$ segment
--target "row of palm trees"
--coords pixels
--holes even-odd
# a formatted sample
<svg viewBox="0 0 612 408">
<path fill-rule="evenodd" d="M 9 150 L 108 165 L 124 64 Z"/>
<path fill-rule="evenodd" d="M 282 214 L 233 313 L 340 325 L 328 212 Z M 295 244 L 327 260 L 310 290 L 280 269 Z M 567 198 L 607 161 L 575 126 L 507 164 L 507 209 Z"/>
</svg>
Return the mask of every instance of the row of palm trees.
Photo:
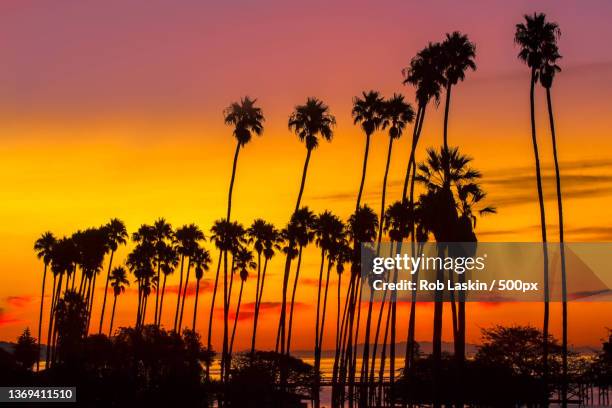
<svg viewBox="0 0 612 408">
<path fill-rule="evenodd" d="M 367 281 L 361 273 L 361 243 L 376 242 L 374 250 L 378 253 L 385 234 L 397 253 L 406 245 L 415 253 L 430 236 L 436 241 L 441 255 L 458 256 L 447 242 L 476 242 L 475 216 L 495 212 L 494 208 L 481 205 L 486 195 L 478 184 L 482 174 L 470 167 L 471 159 L 448 145 L 449 122 L 452 90 L 464 80 L 469 70 L 475 70 L 476 47 L 465 34 L 454 32 L 420 50 L 403 72 L 403 84 L 415 86 L 416 110 L 398 93 L 386 99 L 377 91 L 364 92 L 353 100 L 352 118 L 365 134 L 364 157 L 354 213 L 345 222 L 327 210 L 316 216 L 302 201 L 312 154 L 322 141 L 332 141 L 336 119 L 324 102 L 314 97 L 295 107 L 288 120 L 288 127 L 307 148 L 295 206 L 286 227 L 280 230 L 262 219 L 255 220 L 248 229 L 231 219 L 232 200 L 240 153 L 255 135 L 263 135 L 265 118 L 255 99 L 246 97 L 230 105 L 224 112 L 225 123 L 232 127 L 236 145 L 229 186 L 226 216 L 213 224 L 210 237 L 218 252 L 208 324 L 207 346 L 211 351 L 213 319 L 218 292 L 223 294 L 223 332 L 221 362 L 221 380 L 228 380 L 244 284 L 250 272 L 257 271 L 251 349 L 255 352 L 257 329 L 268 263 L 281 250 L 285 256 L 282 283 L 280 312 L 275 348 L 279 354 L 290 355 L 296 293 L 298 288 L 303 249 L 313 242 L 321 249 L 318 283 L 314 349 L 315 369 L 320 368 L 329 296 L 330 273 L 335 266 L 337 272 L 335 357 L 332 380 L 335 398 L 353 400 L 357 374 L 360 383 L 372 385 L 359 390 L 359 400 L 364 406 L 382 395 L 374 386 L 377 362 L 381 386 L 388 352 L 391 391 L 395 380 L 397 302 L 394 293 L 384 295 L 376 311 L 374 298 L 362 299 Z M 128 240 L 127 230 L 119 220 L 113 220 L 103 227 L 85 230 L 67 238 L 56 239 L 48 232 L 36 242 L 35 249 L 45 264 L 42 293 L 43 299 L 48 266 L 54 274 L 47 344 L 53 349 L 53 311 L 62 290 L 75 289 L 77 270 L 82 271 L 78 291 L 88 306 L 88 327 L 91 316 L 97 275 L 101 272 L 104 258 L 109 255 L 99 328 L 102 332 L 109 283 L 114 295 L 110 326 L 111 330 L 117 296 L 124 291 L 128 269 L 132 274 L 139 294 L 135 325 L 140 328 L 145 322 L 149 296 L 155 290 L 154 325 L 161 325 L 167 276 L 179 269 L 179 285 L 173 327 L 178 332 L 183 326 L 184 305 L 192 270 L 195 275 L 196 287 L 192 329 L 196 327 L 200 282 L 213 257 L 203 246 L 206 236 L 194 223 L 174 230 L 163 218 L 150 225 L 143 225 L 131 236 L 134 246 L 123 266 L 112 268 L 114 252 Z M 519 56 L 531 69 L 530 95 L 532 132 L 543 242 L 547 240 L 534 112 L 534 86 L 539 81 L 546 90 L 556 172 L 561 243 L 564 239 L 560 181 L 551 97 L 552 81 L 559 70 L 558 26 L 547 21 L 543 14 L 535 14 L 516 26 L 515 42 L 521 47 Z M 378 131 L 385 131 L 389 136 L 379 214 L 362 202 L 371 138 Z M 401 196 L 387 206 L 387 184 L 394 142 L 402 136 L 413 122 L 412 138 Z M 430 101 L 437 105 L 445 92 L 444 122 L 441 148 L 428 150 L 425 160 L 417 166 L 416 153 Z M 464 362 L 466 315 L 464 298 L 451 299 L 451 314 L 456 361 L 460 368 Z M 433 344 L 434 386 L 439 382 L 441 358 L 443 303 L 439 300 L 434 307 Z M 405 371 L 414 369 L 417 302 L 413 292 L 406 337 Z M 567 305 L 564 297 L 563 308 L 564 374 L 567 370 Z M 240 279 L 234 322 L 230 322 L 234 276 L 237 272 Z M 342 274 L 347 264 L 351 266 L 346 291 L 342 293 Z M 548 295 L 545 300 L 544 339 L 548 338 Z M 548 291 L 547 252 L 544 245 L 544 273 L 546 295 Z M 363 339 L 361 364 L 358 368 L 357 344 Z M 562 253 L 563 289 L 565 294 L 565 259 Z M 41 301 L 39 340 L 43 313 Z M 547 348 L 545 343 L 543 361 L 547 362 Z"/>
</svg>

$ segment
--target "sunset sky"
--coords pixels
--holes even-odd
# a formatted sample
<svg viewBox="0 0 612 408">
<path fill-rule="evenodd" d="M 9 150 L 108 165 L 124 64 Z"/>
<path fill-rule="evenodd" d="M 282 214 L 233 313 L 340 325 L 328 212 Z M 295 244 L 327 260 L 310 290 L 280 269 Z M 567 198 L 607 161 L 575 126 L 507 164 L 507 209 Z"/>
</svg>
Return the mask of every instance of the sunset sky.
<svg viewBox="0 0 612 408">
<path fill-rule="evenodd" d="M 222 109 L 245 94 L 256 98 L 266 117 L 264 135 L 246 146 L 239 158 L 232 217 L 247 225 L 258 216 L 283 227 L 294 207 L 306 148 L 287 129 L 287 118 L 295 105 L 314 95 L 327 103 L 338 122 L 332 143 L 321 143 L 311 160 L 303 202 L 316 212 L 329 209 L 346 219 L 355 205 L 365 139 L 350 117 L 352 97 L 373 88 L 388 96 L 400 91 L 413 102 L 413 88 L 402 85 L 401 71 L 420 48 L 454 30 L 464 31 L 477 46 L 477 69 L 453 90 L 448 142 L 474 158 L 473 165 L 483 172 L 483 186 L 499 214 L 478 220 L 477 231 L 480 241 L 538 241 L 539 219 L 529 122 L 529 70 L 517 60 L 513 42 L 514 26 L 526 12 L 543 11 L 561 26 L 560 48 L 562 69 L 552 89 L 562 171 L 567 241 L 612 241 L 612 142 L 609 135 L 612 112 L 612 55 L 608 41 L 612 36 L 612 3 L 608 1 L 474 1 L 458 3 L 454 1 L 194 1 L 55 1 L 5 0 L 0 7 L 0 340 L 13 341 L 25 326 L 36 328 L 42 268 L 31 247 L 41 233 L 49 230 L 60 236 L 91 226 L 99 226 L 114 216 L 124 220 L 130 232 L 163 216 L 176 227 L 193 221 L 207 231 L 225 212 L 234 143 L 230 128 L 223 124 Z M 468 306 L 468 342 L 478 342 L 480 328 L 496 323 L 542 324 L 541 304 L 472 304 Z M 612 303 L 569 305 L 570 344 L 596 346 L 611 325 Z M 305 253 L 294 349 L 312 348 L 319 255 L 314 247 Z M 556 205 L 549 134 L 543 90 L 537 87 L 537 119 L 551 237 L 556 238 Z M 274 347 L 283 259 L 273 259 L 265 292 L 260 348 Z M 364 199 L 378 212 L 388 136 L 380 131 L 373 136 Z M 411 126 L 394 148 L 387 202 L 398 200 L 408 157 Z M 429 106 L 417 158 L 423 159 L 424 148 L 441 144 L 443 107 Z M 236 342 L 239 349 L 249 344 L 255 275 L 247 281 L 242 319 Z M 118 301 L 116 325 L 132 325 L 135 317 L 135 293 L 130 291 Z M 430 341 L 433 308 L 424 304 L 419 311 L 417 340 Z M 171 325 L 178 276 L 171 277 L 163 323 Z M 198 327 L 205 331 L 210 302 L 207 289 L 212 273 L 205 280 Z M 552 330 L 559 337 L 560 307 L 553 305 Z M 407 307 L 400 307 L 398 333 L 405 333 Z M 121 264 L 129 248 L 122 248 L 114 259 Z M 186 321 L 191 321 L 192 297 L 188 298 Z M 327 346 L 333 346 L 333 331 L 330 319 Z M 94 323 L 101 308 L 94 306 Z M 221 333 L 219 318 L 214 332 Z"/>
</svg>

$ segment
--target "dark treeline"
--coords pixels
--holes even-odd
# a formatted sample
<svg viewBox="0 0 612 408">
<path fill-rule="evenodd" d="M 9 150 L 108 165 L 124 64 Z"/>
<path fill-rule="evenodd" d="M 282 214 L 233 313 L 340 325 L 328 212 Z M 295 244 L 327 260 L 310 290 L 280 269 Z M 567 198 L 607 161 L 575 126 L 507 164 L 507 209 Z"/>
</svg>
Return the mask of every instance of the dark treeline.
<svg viewBox="0 0 612 408">
<path fill-rule="evenodd" d="M 394 293 L 384 293 L 380 303 L 364 296 L 363 287 L 371 284 L 362 274 L 361 243 L 370 243 L 370 250 L 379 252 L 382 240 L 388 240 L 395 251 L 419 252 L 424 242 L 435 240 L 439 256 L 466 256 L 445 245 L 449 242 L 477 242 L 476 219 L 497 210 L 485 204 L 480 172 L 471 166 L 471 157 L 449 144 L 452 92 L 459 92 L 469 72 L 476 70 L 476 46 L 465 34 L 454 32 L 420 50 L 403 71 L 403 84 L 414 87 L 416 103 L 414 107 L 398 92 L 387 98 L 372 89 L 353 99 L 352 119 L 366 137 L 354 212 L 345 220 L 328 210 L 315 214 L 302 201 L 312 157 L 321 142 L 333 140 L 336 120 L 328 105 L 313 96 L 293 109 L 287 126 L 307 148 L 296 201 L 287 224 L 283 228 L 257 218 L 248 227 L 232 219 L 233 194 L 240 154 L 255 136 L 263 135 L 265 117 L 255 98 L 244 97 L 224 110 L 225 123 L 232 128 L 236 145 L 228 191 L 226 214 L 206 230 L 194 224 L 174 228 L 163 217 L 130 233 L 119 219 L 60 238 L 45 232 L 35 243 L 35 252 L 44 264 L 37 340 L 27 332 L 19 339 L 20 349 L 35 350 L 28 360 L 16 353 L 18 363 L 25 368 L 37 365 L 31 381 L 44 384 L 75 379 L 95 406 L 119 402 L 172 401 L 180 389 L 183 401 L 234 406 L 292 406 L 307 398 L 319 407 L 322 350 L 334 348 L 333 370 L 326 382 L 331 383 L 334 406 L 458 405 L 547 405 L 553 395 L 558 395 L 562 406 L 567 406 L 570 385 L 575 385 L 578 375 L 603 388 L 611 385 L 609 341 L 597 358 L 586 366 L 568 352 L 565 258 L 561 252 L 563 292 L 563 331 L 560 345 L 549 333 L 548 256 L 544 245 L 544 318 L 542 331 L 529 327 L 496 327 L 483 331 L 483 342 L 473 360 L 466 357 L 466 306 L 462 296 L 449 299 L 454 353 L 442 353 L 443 293 L 436 292 L 431 355 L 421 356 L 417 341 L 417 293 L 408 306 L 407 332 L 397 333 L 398 306 Z M 515 42 L 519 48 L 519 59 L 530 68 L 531 141 L 533 146 L 543 243 L 547 238 L 535 117 L 535 85 L 541 84 L 546 93 L 556 178 L 560 239 L 563 243 L 563 216 L 551 92 L 561 56 L 558 49 L 559 28 L 542 14 L 533 14 L 516 26 Z M 320 249 L 312 367 L 291 356 L 296 301 L 305 247 L 312 245 Z M 280 309 L 274 351 L 262 351 L 257 349 L 257 333 L 269 265 L 275 258 L 284 257 Z M 379 212 L 362 202 L 372 137 L 381 132 L 387 133 L 388 141 Z M 413 125 L 401 196 L 388 201 L 387 186 L 394 144 Z M 440 146 L 428 148 L 420 162 L 416 158 L 427 110 L 444 100 L 444 120 Z M 235 342 L 239 316 L 246 284 L 255 286 L 249 351 L 236 354 Z M 138 300 L 132 327 L 116 327 L 114 322 L 117 303 L 128 286 L 135 288 Z M 209 302 L 203 305 L 200 295 L 201 280 L 208 274 L 213 285 Z M 166 293 L 167 278 L 178 273 L 178 291 L 174 299 Z M 219 304 L 222 310 L 222 339 L 213 338 L 213 328 Z M 396 366 L 397 343 L 406 340 L 403 368 Z M 195 278 L 194 309 L 186 310 L 185 299 Z M 118 247 L 132 243 L 130 252 L 124 260 L 114 259 Z M 207 322 L 206 340 L 195 331 L 198 318 Z M 100 311 L 94 311 L 96 288 L 104 287 Z M 46 343 L 45 370 L 40 369 L 40 345 Z M 211 372 L 214 358 L 219 362 L 220 374 Z M 173 319 L 165 322 L 163 311 L 170 308 Z M 511 384 L 512 392 L 500 389 L 497 384 Z M 337 287 L 330 287 L 332 273 L 337 275 Z M 44 310 L 44 298 L 50 297 L 50 307 Z M 96 388 L 115 390 L 103 395 Z M 47 332 L 41 332 L 46 319 Z"/>
</svg>

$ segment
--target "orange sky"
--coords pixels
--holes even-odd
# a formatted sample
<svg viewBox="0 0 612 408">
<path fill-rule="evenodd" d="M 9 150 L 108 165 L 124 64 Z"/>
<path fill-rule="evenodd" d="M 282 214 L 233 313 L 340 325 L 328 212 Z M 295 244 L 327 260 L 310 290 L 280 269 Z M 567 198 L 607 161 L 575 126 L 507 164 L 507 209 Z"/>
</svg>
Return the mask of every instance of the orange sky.
<svg viewBox="0 0 612 408">
<path fill-rule="evenodd" d="M 533 2 L 486 7 L 478 1 L 455 13 L 445 8 L 435 22 L 431 18 L 445 2 L 437 2 L 411 10 L 392 2 L 377 7 L 359 2 L 311 9 L 265 1 L 258 10 L 246 3 L 237 9 L 188 3 L 180 7 L 156 0 L 142 15 L 139 2 L 111 2 L 106 9 L 66 1 L 51 8 L 48 4 L 8 2 L 0 17 L 0 42 L 5 51 L 0 70 L 0 209 L 0 340 L 13 340 L 27 324 L 35 328 L 42 266 L 31 251 L 34 240 L 47 229 L 59 236 L 118 217 L 125 221 L 130 232 L 162 215 L 175 226 L 196 221 L 205 230 L 224 213 L 234 141 L 222 121 L 222 108 L 245 94 L 257 97 L 267 119 L 264 137 L 254 139 L 240 154 L 232 216 L 246 224 L 260 216 L 281 226 L 287 221 L 297 194 L 305 149 L 285 127 L 293 106 L 312 94 L 326 101 L 339 121 L 332 144 L 323 143 L 312 157 L 303 203 L 318 212 L 328 208 L 345 219 L 354 206 L 365 139 L 350 120 L 351 98 L 363 90 L 378 89 L 386 95 L 401 91 L 412 101 L 413 90 L 401 85 L 401 70 L 419 48 L 455 29 L 465 31 L 478 46 L 477 69 L 453 92 L 449 140 L 475 158 L 473 165 L 484 173 L 483 185 L 499 214 L 478 221 L 480 241 L 535 241 L 540 235 L 528 117 L 528 71 L 516 60 L 512 37 L 513 26 L 524 12 L 534 11 Z M 611 241 L 612 235 L 612 155 L 608 121 L 612 112 L 612 58 L 602 54 L 611 13 L 607 3 L 593 4 L 577 16 L 571 2 L 542 2 L 538 8 L 560 23 L 563 33 L 560 43 L 563 69 L 553 90 L 564 185 L 567 241 Z M 541 305 L 509 304 L 493 306 L 469 305 L 468 341 L 477 342 L 480 328 L 495 323 L 541 323 Z M 299 287 L 295 348 L 312 348 L 315 307 L 312 302 L 318 258 L 315 248 L 304 254 L 303 284 Z M 596 345 L 609 325 L 610 304 L 570 305 L 570 343 Z M 388 136 L 379 132 L 373 137 L 364 200 L 378 211 Z M 545 174 L 545 189 L 551 236 L 555 236 L 556 212 L 543 93 L 538 89 L 538 128 Z M 408 157 L 409 138 L 404 136 L 394 147 L 387 202 L 397 199 Z M 442 108 L 429 108 L 418 154 L 441 141 Z M 273 347 L 278 308 L 264 310 L 260 340 L 263 347 Z M 264 301 L 279 302 L 281 258 L 272 262 Z M 116 324 L 133 324 L 135 296 L 128 294 L 118 301 Z M 432 309 L 424 306 L 419 315 L 418 339 L 430 339 Z M 236 347 L 246 347 L 250 333 L 249 305 L 239 328 Z M 199 329 L 205 329 L 210 297 L 206 292 L 201 303 Z M 175 295 L 170 293 L 163 321 L 169 324 Z M 244 302 L 252 302 L 255 279 L 248 280 Z M 400 309 L 398 333 L 405 333 L 406 309 Z M 553 331 L 558 334 L 560 314 L 554 306 Z M 115 258 L 121 262 L 128 251 L 123 247 Z M 178 283 L 176 274 L 169 284 Z"/>
</svg>

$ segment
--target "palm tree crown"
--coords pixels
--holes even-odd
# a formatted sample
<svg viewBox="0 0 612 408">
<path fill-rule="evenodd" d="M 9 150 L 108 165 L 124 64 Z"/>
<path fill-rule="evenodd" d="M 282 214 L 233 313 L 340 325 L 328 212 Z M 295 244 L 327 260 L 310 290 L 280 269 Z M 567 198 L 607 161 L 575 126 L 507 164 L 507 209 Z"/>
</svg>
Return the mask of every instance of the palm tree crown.
<svg viewBox="0 0 612 408">
<path fill-rule="evenodd" d="M 40 238 L 37 239 L 34 245 L 34 249 L 38 258 L 43 260 L 44 264 L 48 265 L 52 260 L 53 247 L 57 244 L 57 238 L 49 231 L 42 234 Z"/>
<path fill-rule="evenodd" d="M 409 103 L 405 102 L 403 95 L 395 93 L 392 97 L 383 103 L 383 121 L 381 125 L 383 129 L 389 128 L 389 136 L 394 139 L 397 139 L 401 137 L 405 128 L 406 124 L 411 123 L 414 118 L 414 109 Z"/>
<path fill-rule="evenodd" d="M 546 15 L 543 13 L 535 13 L 532 15 L 524 15 L 525 22 L 517 24 L 514 41 L 521 49 L 517 57 L 535 71 L 540 69 L 544 61 L 544 55 L 551 45 L 556 43 L 556 41 L 560 35 L 560 30 L 557 24 L 546 20 Z"/>
<path fill-rule="evenodd" d="M 352 116 L 353 116 L 354 124 L 359 124 L 367 136 L 372 134 L 381 126 L 383 119 L 383 99 L 379 92 L 372 90 L 368 92 L 362 92 L 362 97 L 355 97 L 353 101 Z"/>
<path fill-rule="evenodd" d="M 113 290 L 115 296 L 117 296 L 124 292 L 126 286 L 129 286 L 129 282 L 127 278 L 127 273 L 125 268 L 121 266 L 115 268 L 111 271 L 110 278 L 110 283 Z"/>
<path fill-rule="evenodd" d="M 243 146 L 250 141 L 253 133 L 259 136 L 263 133 L 263 123 L 265 120 L 261 108 L 255 106 L 257 99 L 252 99 L 246 96 L 239 102 L 234 102 L 224 110 L 224 120 L 227 125 L 235 126 L 233 133 L 240 146 Z"/>
<path fill-rule="evenodd" d="M 445 81 L 442 71 L 443 65 L 442 48 L 440 43 L 429 43 L 429 45 L 417 53 L 417 54 L 411 61 L 409 67 L 404 69 L 403 73 L 405 77 L 404 84 L 411 84 L 417 88 L 416 93 L 416 99 L 420 106 L 425 106 L 432 97 L 437 104 L 439 103 L 441 88 Z"/>
<path fill-rule="evenodd" d="M 300 141 L 305 142 L 307 149 L 311 150 L 317 147 L 319 143 L 319 136 L 328 141 L 333 138 L 333 128 L 336 123 L 335 117 L 329 112 L 329 107 L 320 100 L 316 98 L 310 97 L 305 104 L 296 106 L 288 121 L 288 128 L 292 131 L 299 137 Z"/>
<path fill-rule="evenodd" d="M 474 44 L 470 42 L 467 36 L 456 31 L 451 34 L 446 33 L 446 39 L 441 43 L 443 66 L 443 74 L 446 80 L 447 85 L 454 85 L 465 79 L 465 72 L 469 69 L 476 70 L 475 58 L 476 48 Z"/>
</svg>

